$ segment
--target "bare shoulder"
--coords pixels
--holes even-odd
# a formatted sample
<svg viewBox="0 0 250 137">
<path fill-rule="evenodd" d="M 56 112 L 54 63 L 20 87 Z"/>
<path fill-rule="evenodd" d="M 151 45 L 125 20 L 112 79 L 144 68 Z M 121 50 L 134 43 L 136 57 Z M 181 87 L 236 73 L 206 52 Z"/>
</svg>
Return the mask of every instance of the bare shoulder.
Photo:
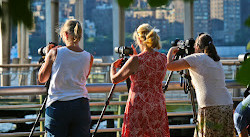
<svg viewBox="0 0 250 137">
<path fill-rule="evenodd" d="M 128 60 L 128 62 L 133 63 L 131 64 L 138 63 L 139 59 L 138 56 L 131 56 Z"/>
</svg>

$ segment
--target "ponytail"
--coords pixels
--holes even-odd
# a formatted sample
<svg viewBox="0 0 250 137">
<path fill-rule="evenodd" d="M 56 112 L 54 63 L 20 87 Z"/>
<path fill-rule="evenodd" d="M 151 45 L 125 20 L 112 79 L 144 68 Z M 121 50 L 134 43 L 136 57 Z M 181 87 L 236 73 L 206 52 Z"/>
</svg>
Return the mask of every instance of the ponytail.
<svg viewBox="0 0 250 137">
<path fill-rule="evenodd" d="M 213 59 L 215 61 L 220 61 L 220 57 L 217 53 L 216 49 L 213 43 L 213 41 L 210 35 L 206 34 L 203 34 L 198 37 L 198 42 L 197 42 L 199 46 L 200 49 L 204 51 L 203 52 Z"/>
<path fill-rule="evenodd" d="M 160 37 L 158 35 L 155 31 L 155 29 L 152 29 L 146 36 L 146 40 L 143 42 L 145 43 L 147 48 L 152 48 L 152 49 L 156 48 L 157 49 L 161 49 L 160 41 Z"/>
<path fill-rule="evenodd" d="M 72 36 L 73 36 L 73 39 L 70 40 L 75 43 L 76 43 L 80 41 L 82 37 L 82 29 L 81 25 L 79 21 L 75 19 L 70 19 L 72 20 L 67 20 L 63 26 L 62 27 L 60 31 L 60 37 L 63 37 L 63 33 L 66 32 Z"/>
<path fill-rule="evenodd" d="M 157 49 L 161 49 L 160 41 L 160 37 L 159 36 L 155 30 L 156 29 L 152 28 L 149 24 L 144 24 L 140 25 L 134 33 L 133 36 L 135 41 L 138 37 L 145 45 L 147 49 L 152 49 L 156 48 Z"/>
<path fill-rule="evenodd" d="M 82 36 L 82 30 L 79 22 L 77 22 L 74 28 L 74 42 L 80 41 L 80 40 Z"/>
</svg>

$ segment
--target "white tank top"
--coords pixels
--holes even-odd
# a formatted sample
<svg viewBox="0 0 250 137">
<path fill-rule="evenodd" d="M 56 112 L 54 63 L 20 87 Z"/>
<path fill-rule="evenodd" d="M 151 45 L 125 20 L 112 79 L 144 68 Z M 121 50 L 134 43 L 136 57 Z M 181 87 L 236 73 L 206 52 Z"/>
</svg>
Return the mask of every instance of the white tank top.
<svg viewBox="0 0 250 137">
<path fill-rule="evenodd" d="M 84 51 L 80 52 L 76 52 L 71 50 L 66 47 L 62 47 L 57 49 L 57 55 L 52 67 L 51 79 L 49 88 L 48 93 L 48 98 L 46 106 L 47 107 L 57 100 L 62 101 L 67 101 L 72 100 L 83 97 L 88 98 L 89 98 L 88 92 L 86 86 L 87 74 L 88 76 L 89 71 L 91 55 L 88 52 Z"/>
</svg>

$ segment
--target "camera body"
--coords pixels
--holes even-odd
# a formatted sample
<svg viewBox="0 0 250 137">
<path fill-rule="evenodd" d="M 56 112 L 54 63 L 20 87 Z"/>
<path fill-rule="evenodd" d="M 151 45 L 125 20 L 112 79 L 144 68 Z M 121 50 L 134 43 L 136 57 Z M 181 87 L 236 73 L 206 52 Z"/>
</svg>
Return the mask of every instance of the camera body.
<svg viewBox="0 0 250 137">
<path fill-rule="evenodd" d="M 46 56 L 46 49 L 47 51 L 46 46 L 42 47 L 38 49 L 38 54 L 42 56 Z M 49 42 L 48 46 L 49 45 L 52 45 L 48 47 L 51 47 L 49 50 L 52 48 L 57 46 L 57 44 L 53 42 Z"/>
<path fill-rule="evenodd" d="M 187 55 L 193 54 L 194 52 L 194 48 L 195 40 L 192 38 L 189 39 L 184 41 L 185 40 L 176 39 L 176 40 L 171 42 L 172 47 L 173 46 L 177 46 L 179 49 L 179 50 L 176 54 L 176 56 L 180 56 L 183 57 Z"/>
<path fill-rule="evenodd" d="M 118 53 L 120 58 L 124 58 L 126 56 L 133 55 L 133 49 L 131 47 L 121 46 L 119 47 L 115 47 L 114 50 L 117 54 Z"/>
<path fill-rule="evenodd" d="M 39 60 L 38 62 L 40 63 L 44 63 L 44 61 L 46 54 L 47 51 L 45 50 L 47 50 L 46 47 L 46 46 L 42 47 L 38 49 L 38 54 L 42 56 Z M 57 44 L 53 42 L 49 42 L 49 50 L 52 48 L 57 46 Z"/>
</svg>

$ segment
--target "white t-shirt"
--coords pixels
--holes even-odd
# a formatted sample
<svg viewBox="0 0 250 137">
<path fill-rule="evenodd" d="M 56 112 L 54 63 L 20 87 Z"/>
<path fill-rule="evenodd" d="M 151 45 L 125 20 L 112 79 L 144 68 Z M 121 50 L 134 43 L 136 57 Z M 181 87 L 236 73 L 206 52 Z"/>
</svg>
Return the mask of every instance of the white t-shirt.
<svg viewBox="0 0 250 137">
<path fill-rule="evenodd" d="M 226 87 L 225 81 L 225 77 L 221 62 L 220 61 L 216 62 L 211 58 L 205 54 L 203 53 L 196 53 L 182 58 L 187 61 L 190 66 L 189 70 L 192 80 L 192 82 L 195 88 L 197 100 L 199 107 L 201 108 L 210 106 L 227 105 L 233 104 L 232 98 L 228 91 Z"/>
<path fill-rule="evenodd" d="M 91 57 L 90 53 L 86 52 L 87 51 L 79 52 L 75 52 L 71 50 L 66 47 L 62 47 L 57 49 L 57 54 L 56 59 L 53 64 L 52 67 L 52 71 L 50 85 L 48 92 L 48 98 L 46 106 L 47 107 L 57 100 L 62 101 L 67 101 L 83 97 L 88 98 L 89 98 L 88 92 L 86 86 L 87 76 L 89 72 L 90 62 Z"/>
</svg>

